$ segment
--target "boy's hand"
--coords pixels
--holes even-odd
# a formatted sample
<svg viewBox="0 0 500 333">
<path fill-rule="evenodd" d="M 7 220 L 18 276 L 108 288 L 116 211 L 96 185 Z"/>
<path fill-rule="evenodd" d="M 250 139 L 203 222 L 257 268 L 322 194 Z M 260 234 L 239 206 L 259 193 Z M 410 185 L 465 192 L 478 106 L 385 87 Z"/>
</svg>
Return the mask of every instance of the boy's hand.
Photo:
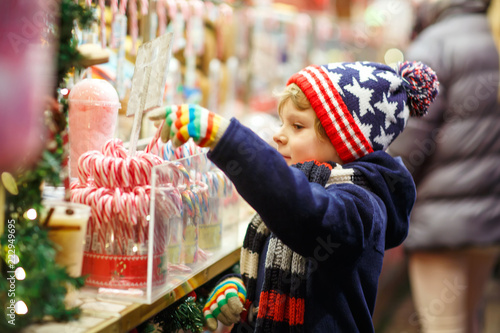
<svg viewBox="0 0 500 333">
<path fill-rule="evenodd" d="M 209 297 L 207 302 L 204 307 L 203 313 L 207 323 L 207 328 L 212 331 L 217 330 L 217 320 L 227 326 L 240 322 L 240 315 L 243 310 L 243 307 L 246 300 L 246 290 L 241 279 L 237 277 L 231 277 L 219 283 Z"/>
<path fill-rule="evenodd" d="M 174 147 L 178 147 L 185 143 L 191 136 L 195 143 L 202 147 L 207 147 L 214 148 L 217 143 L 222 136 L 229 124 L 228 120 L 198 105 L 192 104 L 184 104 L 180 105 L 173 105 L 160 107 L 153 110 L 148 113 L 148 119 L 156 121 L 165 119 L 161 134 L 162 141 L 167 142 L 170 138 Z"/>
</svg>

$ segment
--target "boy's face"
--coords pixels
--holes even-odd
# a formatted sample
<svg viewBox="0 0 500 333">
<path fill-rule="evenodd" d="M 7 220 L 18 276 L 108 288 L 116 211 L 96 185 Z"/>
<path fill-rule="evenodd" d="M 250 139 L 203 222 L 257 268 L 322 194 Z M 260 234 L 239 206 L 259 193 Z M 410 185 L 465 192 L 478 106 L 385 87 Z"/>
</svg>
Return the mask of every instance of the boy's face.
<svg viewBox="0 0 500 333">
<path fill-rule="evenodd" d="M 284 157 L 288 165 L 290 165 L 312 159 L 321 162 L 325 162 L 332 161 L 341 164 L 343 164 L 332 144 L 328 139 L 322 138 L 317 134 L 315 127 L 315 121 L 317 117 L 313 109 L 311 108 L 304 110 L 297 110 L 291 102 L 287 102 L 284 106 L 280 116 L 282 123 L 280 130 L 273 136 L 273 140 L 277 143 L 278 152 Z"/>
</svg>

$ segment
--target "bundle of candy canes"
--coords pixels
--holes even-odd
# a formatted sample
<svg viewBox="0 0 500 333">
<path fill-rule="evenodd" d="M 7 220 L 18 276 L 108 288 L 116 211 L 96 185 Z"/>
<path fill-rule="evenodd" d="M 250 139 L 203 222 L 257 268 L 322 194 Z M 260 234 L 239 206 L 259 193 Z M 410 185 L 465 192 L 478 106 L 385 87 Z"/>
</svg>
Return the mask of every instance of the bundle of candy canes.
<svg viewBox="0 0 500 333">
<path fill-rule="evenodd" d="M 87 230 L 86 245 L 86 251 L 92 253 L 125 255 L 146 254 L 148 242 L 149 213 L 151 194 L 151 182 L 152 168 L 163 163 L 159 157 L 148 152 L 137 152 L 136 156 L 129 156 L 120 139 L 111 139 L 104 146 L 101 151 L 92 150 L 81 155 L 78 162 L 78 181 L 71 183 L 71 201 L 90 205 L 92 212 Z M 165 245 L 165 237 L 164 226 L 159 225 L 154 235 L 159 237 L 155 242 L 155 253 L 160 252 Z M 172 206 L 162 205 L 158 208 L 166 210 L 162 213 L 167 216 L 173 211 Z"/>
<path fill-rule="evenodd" d="M 150 151 L 154 145 L 149 145 L 144 152 L 139 151 L 135 156 L 129 156 L 120 139 L 110 139 L 103 147 L 101 151 L 89 151 L 81 155 L 78 162 L 78 181 L 71 183 L 71 201 L 90 205 L 92 213 L 87 230 L 85 250 L 90 253 L 120 255 L 143 255 L 147 253 L 149 237 L 150 205 L 152 194 L 152 168 L 165 162 Z M 193 179 L 181 162 L 173 162 L 164 165 L 161 172 L 157 172 L 155 200 L 154 253 L 162 253 L 168 244 L 183 244 L 188 236 L 197 241 L 197 226 L 210 220 L 208 202 L 209 189 L 206 183 Z M 193 253 L 189 263 L 205 259 L 208 255 L 191 242 L 191 250 L 183 246 L 183 252 L 189 251 Z M 182 225 L 176 225 L 175 220 L 182 221 Z"/>
</svg>

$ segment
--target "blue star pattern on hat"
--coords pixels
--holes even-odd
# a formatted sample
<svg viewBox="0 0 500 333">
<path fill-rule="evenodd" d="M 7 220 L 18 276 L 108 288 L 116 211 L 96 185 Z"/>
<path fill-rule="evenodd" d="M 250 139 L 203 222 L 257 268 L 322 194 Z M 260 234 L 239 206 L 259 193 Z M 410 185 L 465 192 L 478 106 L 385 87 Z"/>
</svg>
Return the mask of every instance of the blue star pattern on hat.
<svg viewBox="0 0 500 333">
<path fill-rule="evenodd" d="M 345 64 L 328 70 L 334 75 L 341 75 L 339 86 L 344 87 L 345 95 L 342 99 L 351 115 L 355 115 L 359 121 L 358 125 L 374 150 L 384 150 L 396 135 L 401 132 L 409 116 L 409 111 L 406 105 L 407 96 L 402 85 L 402 78 L 398 77 L 393 69 L 386 65 L 367 62 L 357 62 L 353 64 Z M 402 117 L 396 118 L 396 111 Z M 363 130 L 365 128 L 371 128 L 370 132 Z"/>
</svg>

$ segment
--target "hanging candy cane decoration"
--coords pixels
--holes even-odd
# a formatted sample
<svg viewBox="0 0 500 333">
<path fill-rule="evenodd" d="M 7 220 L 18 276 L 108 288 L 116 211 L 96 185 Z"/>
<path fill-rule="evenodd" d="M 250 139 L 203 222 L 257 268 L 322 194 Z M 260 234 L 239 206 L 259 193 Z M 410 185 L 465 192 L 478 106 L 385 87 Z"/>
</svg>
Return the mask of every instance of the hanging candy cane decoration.
<svg viewBox="0 0 500 333">
<path fill-rule="evenodd" d="M 166 7 L 165 9 L 166 1 L 164 0 L 157 0 L 156 10 L 158 18 L 159 34 L 160 36 L 164 34 L 165 33 L 166 25 Z"/>
<path fill-rule="evenodd" d="M 129 0 L 129 8 L 128 6 L 131 22 L 131 28 L 132 44 L 132 48 L 130 53 L 133 55 L 136 55 L 137 50 L 138 26 L 137 4 L 137 0 Z"/>
<path fill-rule="evenodd" d="M 141 0 L 141 13 L 144 17 L 145 16 L 148 14 L 149 6 L 149 1 L 147 0 Z"/>
<path fill-rule="evenodd" d="M 196 55 L 202 55 L 204 48 L 204 37 L 205 39 L 204 28 L 203 15 L 205 10 L 205 6 L 203 1 L 199 0 L 190 0 L 192 17 L 189 23 L 189 32 L 192 46 L 193 50 Z"/>
<path fill-rule="evenodd" d="M 219 59 L 223 59 L 223 54 L 225 45 L 224 44 L 223 28 L 224 26 L 232 24 L 233 10 L 229 5 L 223 3 L 218 6 L 218 11 L 219 13 L 216 28 L 217 56 Z"/>
<path fill-rule="evenodd" d="M 185 21 L 187 22 L 189 20 L 191 13 L 190 7 L 186 0 L 176 0 L 177 3 L 180 8 Z"/>
<path fill-rule="evenodd" d="M 165 3 L 167 7 L 168 15 L 170 19 L 173 22 L 175 20 L 177 13 L 177 3 L 174 1 L 176 0 L 165 0 Z"/>
<path fill-rule="evenodd" d="M 119 12 L 121 15 L 125 15 L 127 7 L 127 4 L 128 0 L 120 0 L 119 8 Z"/>
<path fill-rule="evenodd" d="M 101 42 L 101 46 L 102 48 L 106 48 L 106 31 L 105 12 L 105 0 L 99 0 L 100 14 L 100 28 Z"/>
<path fill-rule="evenodd" d="M 206 12 L 209 20 L 213 22 L 215 22 L 215 21 L 217 17 L 217 11 L 215 6 L 212 1 L 207 1 L 203 4 L 205 4 Z"/>
<path fill-rule="evenodd" d="M 112 14 L 111 25 L 113 31 L 116 16 L 118 13 L 118 0 L 111 0 L 110 5 Z M 116 46 L 116 42 L 115 33 L 111 32 L 110 46 L 113 48 L 117 47 Z"/>
</svg>

